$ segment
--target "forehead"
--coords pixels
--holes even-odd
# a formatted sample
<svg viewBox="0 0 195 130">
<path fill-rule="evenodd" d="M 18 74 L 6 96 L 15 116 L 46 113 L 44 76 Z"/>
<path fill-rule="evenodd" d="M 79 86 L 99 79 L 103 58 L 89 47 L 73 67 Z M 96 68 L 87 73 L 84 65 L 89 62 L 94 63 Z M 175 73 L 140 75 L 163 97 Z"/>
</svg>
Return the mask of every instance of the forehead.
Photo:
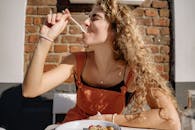
<svg viewBox="0 0 195 130">
<path fill-rule="evenodd" d="M 89 13 L 90 16 L 94 14 L 97 14 L 103 17 L 105 17 L 105 14 L 99 6 L 95 6 L 91 9 L 93 10 Z"/>
</svg>

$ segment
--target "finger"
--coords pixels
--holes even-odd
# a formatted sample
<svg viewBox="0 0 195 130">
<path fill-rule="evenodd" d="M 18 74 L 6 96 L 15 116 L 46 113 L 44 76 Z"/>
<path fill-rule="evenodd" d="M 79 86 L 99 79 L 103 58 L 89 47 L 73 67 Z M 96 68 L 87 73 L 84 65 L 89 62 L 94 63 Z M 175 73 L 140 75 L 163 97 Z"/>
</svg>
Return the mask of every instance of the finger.
<svg viewBox="0 0 195 130">
<path fill-rule="evenodd" d="M 47 16 L 47 21 L 50 25 L 52 21 L 52 10 L 50 10 L 50 12 Z"/>
<path fill-rule="evenodd" d="M 68 23 L 70 15 L 64 14 L 63 14 L 60 20 L 60 22 L 64 22 L 67 21 Z"/>
<path fill-rule="evenodd" d="M 56 14 L 52 14 L 51 24 L 53 24 L 53 26 L 56 22 Z"/>
<path fill-rule="evenodd" d="M 68 9 L 66 9 L 62 11 L 63 13 L 64 14 L 68 16 L 69 19 L 71 15 Z"/>
<path fill-rule="evenodd" d="M 65 13 L 68 14 L 70 14 L 70 11 L 67 9 L 65 9 Z"/>
<path fill-rule="evenodd" d="M 60 21 L 61 18 L 63 14 L 61 13 L 57 13 L 56 17 L 56 21 Z"/>
<path fill-rule="evenodd" d="M 61 21 L 57 24 L 61 24 L 61 28 L 60 31 L 61 33 L 65 28 L 68 23 L 68 21 L 63 22 L 65 21 Z"/>
<path fill-rule="evenodd" d="M 44 35 L 46 32 L 47 34 L 48 26 L 44 25 L 43 25 L 40 31 L 40 33 Z"/>
</svg>

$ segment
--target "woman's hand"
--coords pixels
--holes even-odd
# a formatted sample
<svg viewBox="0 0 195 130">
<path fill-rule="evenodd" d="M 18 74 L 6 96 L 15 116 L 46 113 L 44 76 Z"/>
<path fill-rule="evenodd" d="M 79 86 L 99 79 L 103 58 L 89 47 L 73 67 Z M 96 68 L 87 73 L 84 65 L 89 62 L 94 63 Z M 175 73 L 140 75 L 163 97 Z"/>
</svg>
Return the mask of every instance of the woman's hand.
<svg viewBox="0 0 195 130">
<path fill-rule="evenodd" d="M 112 115 L 110 114 L 97 115 L 99 114 L 92 116 L 91 116 L 87 119 L 92 120 L 100 120 L 107 121 L 111 121 L 112 117 Z"/>
<path fill-rule="evenodd" d="M 40 30 L 41 35 L 43 35 L 53 40 L 55 40 L 58 35 L 64 30 L 68 22 L 71 15 L 70 14 L 69 10 L 67 9 L 62 13 L 52 14 L 52 11 L 51 13 L 47 15 L 47 20 L 46 24 L 42 26 L 41 31 Z"/>
<path fill-rule="evenodd" d="M 101 115 L 93 115 L 95 116 L 91 116 L 87 119 L 92 120 L 105 120 L 105 116 Z"/>
</svg>

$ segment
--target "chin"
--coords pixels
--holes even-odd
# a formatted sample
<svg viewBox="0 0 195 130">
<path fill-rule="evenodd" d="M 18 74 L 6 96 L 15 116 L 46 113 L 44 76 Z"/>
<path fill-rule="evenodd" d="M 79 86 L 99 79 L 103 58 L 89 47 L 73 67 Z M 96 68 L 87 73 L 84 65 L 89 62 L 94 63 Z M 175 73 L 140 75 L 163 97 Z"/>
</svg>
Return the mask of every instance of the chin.
<svg viewBox="0 0 195 130">
<path fill-rule="evenodd" d="M 83 42 L 85 45 L 89 45 L 93 44 L 94 40 L 90 39 L 92 38 L 83 37 Z"/>
</svg>

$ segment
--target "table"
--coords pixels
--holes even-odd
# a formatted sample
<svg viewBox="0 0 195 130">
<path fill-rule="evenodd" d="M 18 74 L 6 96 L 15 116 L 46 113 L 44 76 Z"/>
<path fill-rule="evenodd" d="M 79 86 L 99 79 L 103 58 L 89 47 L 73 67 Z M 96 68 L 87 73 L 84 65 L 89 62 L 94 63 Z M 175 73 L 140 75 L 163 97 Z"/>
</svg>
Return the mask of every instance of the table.
<svg viewBox="0 0 195 130">
<path fill-rule="evenodd" d="M 153 129 L 148 129 L 136 128 L 122 127 L 121 126 L 121 130 L 151 130 Z M 44 130 L 55 130 L 56 127 L 60 125 L 58 125 L 54 124 L 49 126 Z"/>
<path fill-rule="evenodd" d="M 136 128 L 123 127 L 121 127 L 121 130 L 151 130 L 153 129 L 148 129 Z"/>
</svg>

